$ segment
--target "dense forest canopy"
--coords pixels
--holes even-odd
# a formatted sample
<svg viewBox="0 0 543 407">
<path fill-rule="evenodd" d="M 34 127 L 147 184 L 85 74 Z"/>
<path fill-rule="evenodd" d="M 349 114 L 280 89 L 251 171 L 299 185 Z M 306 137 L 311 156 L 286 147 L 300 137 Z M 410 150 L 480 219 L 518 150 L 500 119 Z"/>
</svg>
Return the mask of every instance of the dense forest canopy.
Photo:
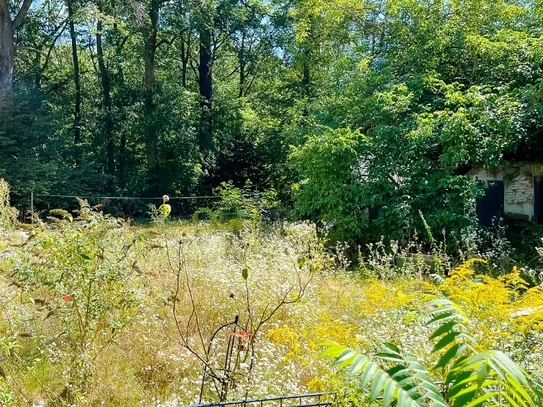
<svg viewBox="0 0 543 407">
<path fill-rule="evenodd" d="M 275 189 L 285 204 L 292 204 L 297 217 L 317 215 L 324 220 L 334 220 L 340 237 L 359 239 L 367 235 L 400 238 L 426 226 L 436 231 L 459 230 L 473 223 L 473 199 L 482 192 L 473 181 L 463 176 L 473 166 L 493 166 L 504 159 L 543 160 L 541 139 L 543 107 L 542 57 L 543 4 L 539 1 L 505 0 L 67 0 L 0 0 L 0 175 L 11 184 L 14 204 L 27 208 L 30 191 L 44 194 L 140 196 L 184 196 L 208 194 L 223 181 L 231 180 L 240 187 L 248 180 L 260 190 Z"/>
</svg>

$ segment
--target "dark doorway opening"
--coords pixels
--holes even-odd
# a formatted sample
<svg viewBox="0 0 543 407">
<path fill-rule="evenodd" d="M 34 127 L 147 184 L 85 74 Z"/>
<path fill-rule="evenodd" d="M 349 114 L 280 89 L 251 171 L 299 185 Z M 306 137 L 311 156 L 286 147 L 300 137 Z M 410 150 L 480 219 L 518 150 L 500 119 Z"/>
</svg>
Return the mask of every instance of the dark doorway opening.
<svg viewBox="0 0 543 407">
<path fill-rule="evenodd" d="M 495 219 L 504 216 L 504 181 L 487 181 L 488 185 L 484 196 L 476 200 L 476 210 L 478 217 L 480 223 L 487 227 L 493 226 Z"/>
</svg>

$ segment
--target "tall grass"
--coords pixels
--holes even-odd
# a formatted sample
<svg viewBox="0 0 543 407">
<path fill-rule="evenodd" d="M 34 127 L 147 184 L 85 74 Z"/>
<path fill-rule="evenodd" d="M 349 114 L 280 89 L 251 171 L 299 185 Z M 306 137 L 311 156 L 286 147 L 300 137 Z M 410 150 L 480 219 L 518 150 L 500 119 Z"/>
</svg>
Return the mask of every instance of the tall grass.
<svg viewBox="0 0 543 407">
<path fill-rule="evenodd" d="M 417 256 L 402 256 L 401 269 L 414 271 L 406 278 L 382 279 L 393 273 L 374 257 L 373 271 L 347 270 L 341 244 L 332 254 L 322 243 L 312 223 L 283 223 L 269 226 L 251 220 L 229 227 L 214 228 L 205 223 L 182 224 L 171 222 L 138 229 L 94 212 L 80 212 L 75 218 L 52 225 L 36 225 L 28 244 L 10 248 L 0 259 L 0 406 L 179 406 L 197 403 L 319 391 L 339 390 L 343 401 L 364 403 L 361 393 L 319 357 L 322 342 L 335 341 L 365 354 L 380 347 L 381 342 L 394 342 L 406 354 L 416 355 L 422 363 L 432 363 L 430 330 L 425 324 L 425 303 L 443 293 L 462 305 L 471 319 L 479 343 L 503 351 L 534 374 L 540 374 L 542 355 L 543 310 L 538 289 L 523 286 L 517 270 L 502 278 L 479 277 L 472 263 L 446 270 L 450 277 L 434 282 L 428 277 L 432 266 Z M 451 267 L 444 261 L 439 267 Z M 389 268 L 398 267 L 392 260 Z"/>
</svg>

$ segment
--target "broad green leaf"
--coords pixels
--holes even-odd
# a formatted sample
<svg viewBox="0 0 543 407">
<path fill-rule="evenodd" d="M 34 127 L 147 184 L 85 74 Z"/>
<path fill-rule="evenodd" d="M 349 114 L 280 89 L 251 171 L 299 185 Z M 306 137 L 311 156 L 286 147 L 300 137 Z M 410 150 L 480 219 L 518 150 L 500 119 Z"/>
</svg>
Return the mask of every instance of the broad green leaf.
<svg viewBox="0 0 543 407">
<path fill-rule="evenodd" d="M 488 400 L 489 399 L 493 397 L 499 393 L 494 392 L 490 392 L 482 395 L 478 397 L 463 407 L 476 407 L 485 405 L 485 404 Z"/>
<path fill-rule="evenodd" d="M 478 390 L 478 386 L 476 385 L 472 385 L 462 390 L 463 391 L 454 397 L 452 407 L 463 407 L 467 404 L 472 401 L 476 394 Z"/>
<path fill-rule="evenodd" d="M 516 364 L 506 355 L 499 351 L 492 351 L 489 356 L 489 358 L 495 369 L 498 373 L 502 373 L 503 377 L 505 377 L 505 375 L 509 375 L 516 379 L 520 383 L 526 385 L 528 384 L 528 380 L 524 371 Z"/>
<path fill-rule="evenodd" d="M 391 352 L 396 354 L 400 356 L 401 355 L 401 351 L 400 350 L 397 346 L 392 343 L 388 342 L 386 342 L 382 345 L 386 348 Z"/>
<path fill-rule="evenodd" d="M 404 361 L 403 357 L 400 355 L 388 353 L 378 353 L 374 356 L 382 360 L 399 363 L 403 363 Z"/>
<path fill-rule="evenodd" d="M 411 378 L 413 377 L 406 367 L 402 365 L 397 365 L 387 370 L 387 374 L 391 377 L 397 382 L 399 382 L 405 379 L 406 378 Z"/>
<path fill-rule="evenodd" d="M 349 372 L 349 376 L 353 376 L 359 373 L 364 367 L 367 364 L 368 360 L 364 355 L 358 354 L 355 358 L 350 368 Z"/>
<path fill-rule="evenodd" d="M 479 387 L 481 387 L 489 375 L 491 370 L 489 364 L 483 363 L 476 370 L 476 375 L 477 379 L 476 382 Z"/>
<path fill-rule="evenodd" d="M 426 367 L 425 367 L 417 361 L 414 362 L 410 363 L 409 362 L 409 366 L 410 370 L 412 370 L 418 373 L 427 373 L 428 371 Z"/>
<path fill-rule="evenodd" d="M 436 307 L 436 309 L 432 311 L 428 314 L 433 315 L 439 314 L 443 312 L 454 315 L 460 320 L 467 322 L 469 322 L 469 319 L 463 310 L 458 305 L 451 301 L 447 299 L 438 299 L 430 301 L 425 304 L 430 307 Z"/>
<path fill-rule="evenodd" d="M 438 322 L 445 322 L 452 321 L 456 323 L 456 316 L 454 313 L 447 311 L 442 311 L 444 312 L 434 313 L 436 314 L 431 314 L 431 319 L 428 320 L 425 325 L 429 325 Z"/>
<path fill-rule="evenodd" d="M 351 349 L 347 348 L 342 351 L 336 358 L 334 362 L 335 364 L 339 364 L 340 365 L 345 366 L 348 364 L 352 363 L 352 362 L 358 353 L 355 351 Z"/>
<path fill-rule="evenodd" d="M 360 389 L 364 389 L 367 385 L 372 379 L 374 374 L 378 369 L 378 366 L 373 362 L 368 362 L 365 366 L 359 380 L 358 387 Z"/>
<path fill-rule="evenodd" d="M 447 398 L 452 398 L 456 393 L 462 389 L 461 384 L 469 382 L 472 376 L 472 371 L 457 371 L 452 370 L 448 372 L 448 373 L 445 379 L 445 386 L 450 386 L 447 394 Z"/>
</svg>

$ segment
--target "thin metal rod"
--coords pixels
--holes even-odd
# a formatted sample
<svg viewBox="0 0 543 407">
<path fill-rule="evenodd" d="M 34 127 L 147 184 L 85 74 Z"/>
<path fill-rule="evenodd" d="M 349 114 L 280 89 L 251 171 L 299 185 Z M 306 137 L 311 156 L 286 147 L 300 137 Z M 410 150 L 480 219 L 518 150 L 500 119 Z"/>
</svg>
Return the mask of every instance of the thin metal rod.
<svg viewBox="0 0 543 407">
<path fill-rule="evenodd" d="M 34 221 L 34 215 L 33 217 L 34 209 L 34 195 L 32 190 L 31 192 L 31 198 L 30 202 L 31 210 L 31 222 L 33 225 Z"/>
</svg>

